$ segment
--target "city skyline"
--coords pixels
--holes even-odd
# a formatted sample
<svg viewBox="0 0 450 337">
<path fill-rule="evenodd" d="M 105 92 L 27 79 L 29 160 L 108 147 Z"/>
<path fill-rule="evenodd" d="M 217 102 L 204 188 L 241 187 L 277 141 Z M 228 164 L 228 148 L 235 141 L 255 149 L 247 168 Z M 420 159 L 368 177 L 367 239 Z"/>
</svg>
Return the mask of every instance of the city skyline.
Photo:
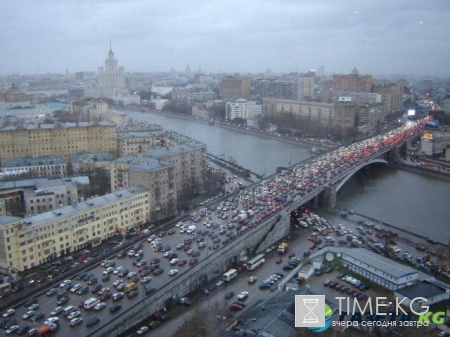
<svg viewBox="0 0 450 337">
<path fill-rule="evenodd" d="M 419 1 L 383 1 L 364 3 L 350 1 L 335 3 L 327 0 L 319 4 L 309 1 L 247 1 L 244 6 L 236 1 L 219 1 L 212 3 L 205 1 L 180 2 L 171 6 L 161 1 L 117 1 L 108 2 L 100 1 L 66 1 L 62 4 L 51 3 L 45 6 L 29 1 L 8 2 L 0 5 L 4 18 L 0 24 L 3 32 L 0 39 L 5 48 L 0 68 L 0 75 L 16 73 L 63 73 L 67 68 L 71 71 L 94 71 L 103 60 L 112 39 L 114 51 L 127 71 L 158 72 L 173 68 L 182 72 L 188 63 L 194 71 L 199 65 L 207 72 L 263 72 L 267 69 L 277 72 L 304 71 L 324 65 L 327 73 L 349 73 L 355 66 L 363 74 L 414 74 L 446 77 L 450 75 L 446 62 L 450 55 L 446 35 L 450 27 L 447 17 L 450 7 L 447 1 L 438 1 L 430 4 Z"/>
</svg>

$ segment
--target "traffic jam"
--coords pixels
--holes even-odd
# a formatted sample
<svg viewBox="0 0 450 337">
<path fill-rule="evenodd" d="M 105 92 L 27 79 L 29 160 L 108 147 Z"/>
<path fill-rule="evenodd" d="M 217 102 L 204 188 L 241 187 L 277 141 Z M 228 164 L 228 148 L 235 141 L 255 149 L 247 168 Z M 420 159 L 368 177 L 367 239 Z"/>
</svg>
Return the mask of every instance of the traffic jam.
<svg viewBox="0 0 450 337">
<path fill-rule="evenodd" d="M 288 205 L 318 188 L 349 168 L 355 166 L 376 155 L 386 149 L 407 139 L 421 131 L 428 119 L 425 118 L 414 124 L 406 125 L 379 136 L 337 149 L 313 159 L 307 163 L 300 164 L 237 194 L 220 203 L 191 213 L 188 220 L 176 224 L 174 228 L 149 237 L 146 242 L 137 244 L 131 249 L 124 250 L 117 254 L 115 259 L 110 259 L 103 262 L 101 267 L 80 274 L 73 280 L 66 280 L 57 287 L 48 289 L 46 297 L 55 297 L 55 308 L 47 312 L 39 311 L 38 298 L 28 300 L 26 308 L 16 320 L 14 311 L 5 311 L 0 321 L 0 325 L 7 329 L 7 334 L 17 332 L 38 335 L 57 330 L 64 320 L 71 329 L 83 324 L 83 315 L 87 327 L 113 319 L 115 312 L 131 307 L 132 303 L 123 306 L 124 299 L 130 301 L 139 296 L 151 296 L 157 289 L 166 285 L 171 278 L 178 277 L 187 268 L 195 265 L 208 255 L 226 245 L 253 228 Z M 153 328 L 171 317 L 163 312 L 153 320 Z M 268 284 L 278 281 L 281 276 L 273 274 L 268 280 Z M 109 314 L 100 314 L 106 307 Z M 57 317 L 61 314 L 67 317 L 62 320 Z M 245 297 L 249 294 L 239 294 Z M 75 301 L 73 295 L 78 295 Z"/>
</svg>

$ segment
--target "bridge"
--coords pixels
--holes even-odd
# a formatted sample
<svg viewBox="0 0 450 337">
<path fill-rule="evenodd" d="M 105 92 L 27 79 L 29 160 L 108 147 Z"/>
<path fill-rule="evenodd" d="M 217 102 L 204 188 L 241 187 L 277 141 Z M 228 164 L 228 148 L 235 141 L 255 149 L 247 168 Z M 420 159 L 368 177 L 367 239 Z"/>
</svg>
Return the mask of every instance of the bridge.
<svg viewBox="0 0 450 337">
<path fill-rule="evenodd" d="M 88 336 L 104 336 L 117 335 L 124 332 L 155 312 L 168 305 L 174 297 L 181 297 L 203 286 L 208 282 L 222 275 L 234 263 L 238 262 L 240 255 L 255 255 L 263 252 L 268 247 L 285 237 L 290 232 L 290 216 L 292 211 L 312 200 L 314 204 L 323 203 L 332 208 L 336 201 L 336 193 L 354 174 L 366 166 L 378 163 L 387 164 L 397 156 L 399 147 L 404 143 L 419 135 L 427 119 L 425 119 L 418 122 L 414 127 L 404 128 L 399 128 L 384 135 L 376 137 L 308 159 L 289 168 L 284 172 L 267 177 L 265 183 L 277 180 L 287 187 L 289 198 L 285 207 L 278 211 L 270 214 L 227 245 L 210 252 L 208 256 L 204 257 L 194 266 L 156 291 L 154 294 L 136 302 L 134 306 L 127 310 L 118 314 L 112 322 L 100 326 L 95 330 L 89 330 Z M 247 187 L 246 191 L 251 194 L 265 182 L 258 182 Z M 320 163 L 325 169 L 314 170 Z M 349 160 L 343 162 L 341 156 L 347 156 Z M 242 193 L 242 189 L 233 193 Z"/>
</svg>

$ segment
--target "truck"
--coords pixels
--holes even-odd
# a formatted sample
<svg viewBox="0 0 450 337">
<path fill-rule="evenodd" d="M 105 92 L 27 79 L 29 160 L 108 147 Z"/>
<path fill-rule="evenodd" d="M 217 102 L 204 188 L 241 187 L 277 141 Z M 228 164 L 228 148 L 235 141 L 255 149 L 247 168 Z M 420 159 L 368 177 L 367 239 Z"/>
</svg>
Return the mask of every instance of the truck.
<svg viewBox="0 0 450 337">
<path fill-rule="evenodd" d="M 246 219 L 247 219 L 247 213 L 241 213 L 236 217 L 235 216 L 234 221 L 239 223 Z"/>
<path fill-rule="evenodd" d="M 192 234 L 196 229 L 197 228 L 196 225 L 192 225 L 188 226 L 186 233 L 188 234 Z"/>
<path fill-rule="evenodd" d="M 124 293 L 128 293 L 137 288 L 137 284 L 134 282 L 128 282 L 125 287 L 124 291 L 126 292 Z"/>
<path fill-rule="evenodd" d="M 281 243 L 278 247 L 278 252 L 279 254 L 283 254 L 287 252 L 288 248 L 288 244 L 285 242 Z"/>
<path fill-rule="evenodd" d="M 39 336 L 46 336 L 54 332 L 58 329 L 58 325 L 54 323 L 48 323 L 40 327 L 36 330 L 36 335 Z"/>
<path fill-rule="evenodd" d="M 247 217 L 250 218 L 254 216 L 254 211 L 252 210 L 247 210 L 246 213 L 247 213 Z"/>
</svg>

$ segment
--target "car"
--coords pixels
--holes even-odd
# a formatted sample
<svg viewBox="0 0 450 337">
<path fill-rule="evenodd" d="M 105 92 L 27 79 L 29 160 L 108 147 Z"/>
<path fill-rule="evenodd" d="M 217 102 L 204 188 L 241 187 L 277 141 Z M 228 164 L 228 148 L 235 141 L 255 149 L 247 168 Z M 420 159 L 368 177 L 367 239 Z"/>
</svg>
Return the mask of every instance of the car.
<svg viewBox="0 0 450 337">
<path fill-rule="evenodd" d="M 99 316 L 96 316 L 89 318 L 89 320 L 88 320 L 86 325 L 89 327 L 94 325 L 98 323 L 99 321 L 100 323 L 100 318 Z"/>
<path fill-rule="evenodd" d="M 199 260 L 198 258 L 193 258 L 195 259 L 191 259 L 189 262 L 191 266 L 197 264 Z"/>
<path fill-rule="evenodd" d="M 225 294 L 225 299 L 229 299 L 234 297 L 235 293 L 232 291 L 228 292 Z"/>
<path fill-rule="evenodd" d="M 146 295 L 150 295 L 156 291 L 158 289 L 155 287 L 148 287 L 146 284 L 144 288 L 145 289 L 145 293 Z"/>
<path fill-rule="evenodd" d="M 71 284 L 71 280 L 64 280 L 64 281 L 60 283 L 59 287 L 62 288 L 66 287 L 68 284 Z"/>
<path fill-rule="evenodd" d="M 256 276 L 252 276 L 248 278 L 248 283 L 251 284 L 255 283 L 257 281 L 257 277 Z"/>
<path fill-rule="evenodd" d="M 25 334 L 27 332 L 32 328 L 29 326 L 24 326 L 22 327 L 21 327 L 15 332 L 19 335 Z"/>
<path fill-rule="evenodd" d="M 28 310 L 22 317 L 24 320 L 29 319 L 36 313 L 34 310 Z"/>
<path fill-rule="evenodd" d="M 149 324 L 149 328 L 152 329 L 153 329 L 160 325 L 160 321 L 153 321 Z"/>
<path fill-rule="evenodd" d="M 69 301 L 69 297 L 65 296 L 63 296 L 55 303 L 59 306 L 61 306 Z"/>
<path fill-rule="evenodd" d="M 127 294 L 128 299 L 129 298 L 130 299 L 135 297 L 139 295 L 139 294 L 138 290 L 133 290 L 131 291 Z"/>
<path fill-rule="evenodd" d="M 179 300 L 179 304 L 185 305 L 188 306 L 192 305 L 193 301 L 187 297 L 183 297 Z"/>
<path fill-rule="evenodd" d="M 106 305 L 106 303 L 104 302 L 100 302 L 98 303 L 93 307 L 94 311 L 99 311 L 105 307 Z"/>
<path fill-rule="evenodd" d="M 154 270 L 153 271 L 153 275 L 156 275 L 154 276 L 162 274 L 164 271 L 164 269 L 162 268 L 158 268 Z"/>
<path fill-rule="evenodd" d="M 145 276 L 147 277 L 143 277 L 141 280 L 141 283 L 144 284 L 145 284 L 151 281 L 152 278 L 149 276 Z"/>
<path fill-rule="evenodd" d="M 234 303 L 230 305 L 229 308 L 230 311 L 239 311 L 243 309 L 243 307 L 237 304 L 234 304 Z"/>
<path fill-rule="evenodd" d="M 45 317 L 45 314 L 41 312 L 38 312 L 34 314 L 30 319 L 32 322 L 36 322 L 41 319 Z"/>
<path fill-rule="evenodd" d="M 16 332 L 19 328 L 20 327 L 16 324 L 17 325 L 13 325 L 9 327 L 6 331 L 6 335 L 12 334 L 12 333 Z"/>
<path fill-rule="evenodd" d="M 247 291 L 243 291 L 237 295 L 237 298 L 240 300 L 244 300 L 248 298 L 249 294 Z"/>
<path fill-rule="evenodd" d="M 121 310 L 122 306 L 119 304 L 114 304 L 110 306 L 109 309 L 110 313 L 114 313 L 120 310 Z"/>
<path fill-rule="evenodd" d="M 51 296 L 57 293 L 57 289 L 55 288 L 51 288 L 46 292 L 46 296 Z"/>
<path fill-rule="evenodd" d="M 82 323 L 83 319 L 84 318 L 78 317 L 71 319 L 69 323 L 70 326 L 73 327 Z"/>
<path fill-rule="evenodd" d="M 37 303 L 33 303 L 31 304 L 26 308 L 29 310 L 35 310 L 39 308 L 39 304 Z"/>
<path fill-rule="evenodd" d="M 104 287 L 100 284 L 97 285 L 91 289 L 92 294 L 93 293 L 96 293 L 102 289 Z"/>
<path fill-rule="evenodd" d="M 264 283 L 260 283 L 258 286 L 260 290 L 270 289 L 271 287 L 271 285 L 267 283 L 263 282 Z"/>
<path fill-rule="evenodd" d="M 61 313 L 62 313 L 63 309 L 63 307 L 59 306 L 58 306 L 50 312 L 51 317 L 52 316 L 55 316 Z"/>
<path fill-rule="evenodd" d="M 123 282 L 121 283 L 117 286 L 116 287 L 117 290 L 122 291 L 125 289 L 126 285 L 126 284 L 127 283 Z"/>
<path fill-rule="evenodd" d="M 177 269 L 173 269 L 169 271 L 169 276 L 176 276 L 174 275 L 178 274 L 178 270 Z"/>
<path fill-rule="evenodd" d="M 179 266 L 184 266 L 187 262 L 187 260 L 185 259 L 181 260 L 179 260 L 177 264 Z"/>
<path fill-rule="evenodd" d="M 147 326 L 141 326 L 136 333 L 138 335 L 142 335 L 146 333 L 149 329 L 149 327 Z"/>
<path fill-rule="evenodd" d="M 72 288 L 71 286 L 70 292 L 72 293 L 76 293 L 82 286 L 82 284 L 78 284 L 74 285 Z"/>
<path fill-rule="evenodd" d="M 60 321 L 58 317 L 49 317 L 49 318 L 45 320 L 44 324 L 52 323 L 56 324 L 60 322 L 58 321 Z"/>
<path fill-rule="evenodd" d="M 135 272 L 131 272 L 127 274 L 127 278 L 130 279 L 135 276 L 137 276 L 137 273 Z"/>
<path fill-rule="evenodd" d="M 124 298 L 124 293 L 122 292 L 116 292 L 118 293 L 114 293 L 112 296 L 112 300 L 114 301 L 118 301 Z"/>
<path fill-rule="evenodd" d="M 2 317 L 6 318 L 11 316 L 15 314 L 15 310 L 11 308 L 7 310 L 2 314 Z"/>
<path fill-rule="evenodd" d="M 77 317 L 81 316 L 81 312 L 77 310 L 72 312 L 67 316 L 67 318 L 69 321 Z"/>
<path fill-rule="evenodd" d="M 172 258 L 174 259 L 170 260 L 170 265 L 174 265 L 178 263 L 179 261 L 179 259 L 177 258 Z"/>
</svg>

